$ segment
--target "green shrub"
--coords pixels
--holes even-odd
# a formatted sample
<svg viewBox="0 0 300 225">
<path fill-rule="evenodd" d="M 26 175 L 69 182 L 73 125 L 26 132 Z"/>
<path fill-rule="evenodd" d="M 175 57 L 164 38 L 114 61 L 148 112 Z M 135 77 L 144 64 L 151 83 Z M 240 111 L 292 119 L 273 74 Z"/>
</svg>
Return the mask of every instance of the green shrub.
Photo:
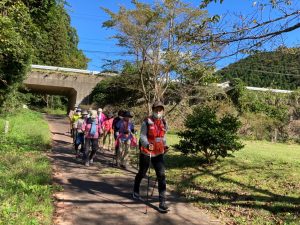
<svg viewBox="0 0 300 225">
<path fill-rule="evenodd" d="M 237 132 L 241 124 L 237 117 L 227 114 L 219 119 L 217 118 L 216 109 L 206 106 L 202 107 L 197 107 L 192 111 L 194 112 L 186 117 L 185 124 L 186 130 L 178 133 L 181 139 L 179 144 L 173 146 L 185 154 L 196 154 L 201 153 L 205 156 L 206 160 L 210 163 L 217 159 L 219 156 L 224 157 L 228 156 L 230 151 L 236 151 L 242 148 L 244 146 L 239 142 L 239 138 Z"/>
</svg>

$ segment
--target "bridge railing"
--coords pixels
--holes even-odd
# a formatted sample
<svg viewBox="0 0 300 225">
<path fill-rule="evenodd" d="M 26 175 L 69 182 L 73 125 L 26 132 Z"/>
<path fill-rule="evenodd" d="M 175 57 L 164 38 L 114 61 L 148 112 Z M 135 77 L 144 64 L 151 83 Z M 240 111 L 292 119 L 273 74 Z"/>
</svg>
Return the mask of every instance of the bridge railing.
<svg viewBox="0 0 300 225">
<path fill-rule="evenodd" d="M 100 71 L 96 71 L 86 70 L 70 68 L 60 67 L 51 66 L 37 65 L 31 65 L 31 68 L 34 69 L 48 70 L 55 71 L 68 72 L 77 73 L 93 75 L 111 76 L 115 76 L 119 74 L 113 73 L 101 73 Z"/>
<path fill-rule="evenodd" d="M 277 89 L 266 88 L 256 87 L 246 86 L 245 88 L 249 90 L 256 91 L 267 91 L 277 93 L 284 93 L 289 94 L 293 92 L 294 91 L 289 90 L 285 90 Z M 234 88 L 230 86 L 230 82 L 228 81 L 225 82 L 220 84 L 217 84 L 217 86 L 223 88 L 223 89 L 228 91 L 229 90 L 233 89 Z"/>
</svg>

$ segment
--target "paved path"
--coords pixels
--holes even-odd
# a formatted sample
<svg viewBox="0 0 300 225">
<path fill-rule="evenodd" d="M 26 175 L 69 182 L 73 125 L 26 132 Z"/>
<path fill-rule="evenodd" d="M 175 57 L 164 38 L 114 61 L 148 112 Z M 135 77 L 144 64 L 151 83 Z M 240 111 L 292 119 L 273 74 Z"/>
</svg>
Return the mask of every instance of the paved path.
<svg viewBox="0 0 300 225">
<path fill-rule="evenodd" d="M 86 167 L 76 160 L 73 153 L 71 142 L 68 131 L 69 127 L 67 119 L 59 116 L 46 116 L 53 136 L 53 149 L 50 155 L 53 163 L 53 176 L 54 182 L 62 186 L 63 190 L 55 194 L 55 198 L 56 212 L 54 218 L 54 224 L 90 225 L 88 224 L 111 225 L 142 225 L 155 224 L 159 225 L 204 224 L 220 224 L 220 222 L 207 215 L 203 211 L 184 202 L 183 199 L 173 194 L 168 193 L 168 201 L 171 211 L 166 214 L 161 214 L 155 208 L 158 206 L 157 189 L 154 193 L 154 197 L 150 199 L 150 203 L 148 207 L 148 213 L 145 214 L 146 207 L 144 203 L 136 201 L 131 198 L 131 194 L 133 182 L 136 171 L 134 168 L 123 170 L 113 167 L 111 154 L 107 152 L 103 153 L 97 153 L 97 157 L 94 164 L 90 167 Z M 146 190 L 147 179 L 143 179 L 141 190 Z M 146 195 L 145 191 L 141 195 Z"/>
</svg>

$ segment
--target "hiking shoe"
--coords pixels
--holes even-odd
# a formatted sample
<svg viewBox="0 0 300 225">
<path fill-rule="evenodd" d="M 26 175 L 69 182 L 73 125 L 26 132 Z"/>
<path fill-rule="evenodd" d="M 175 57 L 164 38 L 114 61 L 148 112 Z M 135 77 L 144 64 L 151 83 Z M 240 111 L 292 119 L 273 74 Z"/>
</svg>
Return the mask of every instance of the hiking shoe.
<svg viewBox="0 0 300 225">
<path fill-rule="evenodd" d="M 85 164 L 85 166 L 89 167 L 90 166 L 90 162 L 88 161 L 86 161 Z"/>
<path fill-rule="evenodd" d="M 159 207 L 160 208 L 158 208 L 160 212 L 168 212 L 168 207 L 165 202 L 160 202 Z"/>
<path fill-rule="evenodd" d="M 89 162 L 91 165 L 93 163 L 93 159 L 90 159 Z"/>
<path fill-rule="evenodd" d="M 134 192 L 132 194 L 133 199 L 135 199 L 140 200 L 141 198 L 139 194 L 140 193 Z"/>
</svg>

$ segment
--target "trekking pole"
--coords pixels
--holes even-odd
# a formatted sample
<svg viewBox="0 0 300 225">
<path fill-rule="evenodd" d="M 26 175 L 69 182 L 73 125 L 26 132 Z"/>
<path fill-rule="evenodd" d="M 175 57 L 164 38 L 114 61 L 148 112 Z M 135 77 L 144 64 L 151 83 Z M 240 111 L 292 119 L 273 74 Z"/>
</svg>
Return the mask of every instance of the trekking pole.
<svg viewBox="0 0 300 225">
<path fill-rule="evenodd" d="M 158 180 L 157 177 L 153 186 L 152 191 L 150 197 L 152 197 L 154 193 L 154 190 L 156 186 L 156 184 Z"/>
<path fill-rule="evenodd" d="M 149 162 L 148 177 L 147 190 L 146 209 L 145 214 L 147 214 L 148 207 L 149 201 L 149 193 L 150 179 L 151 162 L 151 153 L 152 149 L 150 152 Z"/>
<path fill-rule="evenodd" d="M 135 132 L 135 138 L 137 143 L 136 144 L 136 158 L 137 156 L 136 160 L 137 162 L 136 161 L 137 167 L 138 170 L 139 168 L 139 150 L 138 152 L 139 145 L 137 137 L 137 132 Z"/>
</svg>

